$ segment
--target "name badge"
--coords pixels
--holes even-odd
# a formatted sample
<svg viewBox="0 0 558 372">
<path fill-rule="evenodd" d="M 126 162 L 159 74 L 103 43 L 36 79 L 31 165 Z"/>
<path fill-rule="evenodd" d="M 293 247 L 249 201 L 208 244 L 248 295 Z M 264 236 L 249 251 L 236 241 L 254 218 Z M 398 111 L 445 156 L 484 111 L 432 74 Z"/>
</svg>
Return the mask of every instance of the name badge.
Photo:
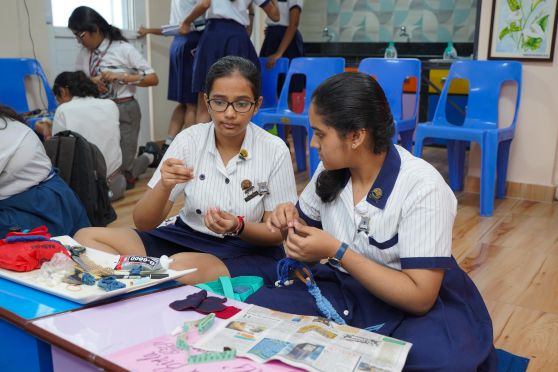
<svg viewBox="0 0 558 372">
<path fill-rule="evenodd" d="M 267 182 L 257 182 L 257 190 L 253 185 L 251 181 L 247 180 L 242 180 L 241 187 L 245 195 L 244 201 L 245 199 L 246 203 L 257 196 L 259 196 L 270 194 Z"/>
</svg>

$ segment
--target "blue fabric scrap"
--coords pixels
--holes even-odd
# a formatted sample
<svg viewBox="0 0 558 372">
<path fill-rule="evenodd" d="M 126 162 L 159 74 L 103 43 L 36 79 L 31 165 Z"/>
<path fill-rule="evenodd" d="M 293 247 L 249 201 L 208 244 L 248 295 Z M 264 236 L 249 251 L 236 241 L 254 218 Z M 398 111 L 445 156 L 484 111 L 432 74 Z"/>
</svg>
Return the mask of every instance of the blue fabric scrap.
<svg viewBox="0 0 558 372">
<path fill-rule="evenodd" d="M 90 274 L 86 272 L 85 271 L 82 275 L 81 279 L 83 284 L 92 286 L 93 285 L 94 285 L 96 281 L 95 277 Z"/>
<path fill-rule="evenodd" d="M 106 291 L 111 291 L 126 287 L 126 285 L 122 282 L 118 281 L 114 276 L 109 276 L 99 280 L 97 285 L 101 288 Z"/>
</svg>

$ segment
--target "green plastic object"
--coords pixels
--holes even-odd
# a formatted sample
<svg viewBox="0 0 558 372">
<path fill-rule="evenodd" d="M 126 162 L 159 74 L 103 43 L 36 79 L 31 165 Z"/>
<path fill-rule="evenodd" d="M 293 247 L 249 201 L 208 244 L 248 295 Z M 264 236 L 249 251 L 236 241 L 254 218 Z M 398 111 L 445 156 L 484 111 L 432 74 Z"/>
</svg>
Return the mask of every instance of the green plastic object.
<svg viewBox="0 0 558 372">
<path fill-rule="evenodd" d="M 201 319 L 197 325 L 198 331 L 201 334 L 205 333 L 214 323 L 215 317 L 215 313 L 211 313 L 207 315 L 202 319 Z"/>
<path fill-rule="evenodd" d="M 267 130 L 269 133 L 274 135 L 277 136 L 279 135 L 278 132 L 277 126 L 275 124 L 273 127 Z"/>
<path fill-rule="evenodd" d="M 216 281 L 198 284 L 196 287 L 207 290 L 207 291 L 239 301 L 243 302 L 251 295 L 264 285 L 263 278 L 256 276 L 240 276 L 232 278 L 223 276 Z"/>
<path fill-rule="evenodd" d="M 197 364 L 223 361 L 232 360 L 236 358 L 236 350 L 234 349 L 221 352 L 207 352 L 199 354 L 193 355 L 188 356 L 188 364 Z"/>
<path fill-rule="evenodd" d="M 457 52 L 453 45 L 453 41 L 449 41 L 443 53 L 443 59 L 446 60 L 456 59 L 457 57 Z"/>
<path fill-rule="evenodd" d="M 189 346 L 186 335 L 178 335 L 176 339 L 176 344 L 175 344 L 178 349 L 185 351 L 189 351 Z"/>
</svg>

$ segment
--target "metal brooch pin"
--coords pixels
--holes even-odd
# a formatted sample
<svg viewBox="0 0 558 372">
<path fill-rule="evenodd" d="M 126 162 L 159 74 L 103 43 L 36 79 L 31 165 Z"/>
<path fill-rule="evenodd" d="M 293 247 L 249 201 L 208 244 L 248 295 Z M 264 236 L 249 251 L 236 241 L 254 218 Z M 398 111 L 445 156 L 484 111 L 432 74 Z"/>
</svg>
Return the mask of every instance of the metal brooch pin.
<svg viewBox="0 0 558 372">
<path fill-rule="evenodd" d="M 371 193 L 371 197 L 376 201 L 380 200 L 382 198 L 383 194 L 383 192 L 381 188 L 374 188 Z"/>
<path fill-rule="evenodd" d="M 258 194 L 261 195 L 269 194 L 269 189 L 267 183 L 268 182 L 259 182 L 257 183 L 258 187 Z"/>
</svg>

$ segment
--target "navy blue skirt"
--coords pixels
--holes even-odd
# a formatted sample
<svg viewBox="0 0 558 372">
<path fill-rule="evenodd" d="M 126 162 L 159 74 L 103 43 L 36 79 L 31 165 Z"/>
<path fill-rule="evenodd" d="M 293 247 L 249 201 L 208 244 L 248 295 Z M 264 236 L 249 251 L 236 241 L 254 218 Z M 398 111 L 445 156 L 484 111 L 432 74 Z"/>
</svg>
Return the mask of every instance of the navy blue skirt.
<svg viewBox="0 0 558 372">
<path fill-rule="evenodd" d="M 207 253 L 215 256 L 223 262 L 229 271 L 231 277 L 249 275 L 261 276 L 267 284 L 275 283 L 277 261 L 284 257 L 284 252 L 281 246 L 274 246 L 260 247 L 252 245 L 236 237 L 226 237 L 222 238 L 195 231 L 178 217 L 174 224 L 143 232 L 137 231 L 144 245 L 147 256 L 158 257 L 164 255 L 171 256 L 178 253 L 187 252 L 198 252 Z"/>
<path fill-rule="evenodd" d="M 17 194 L 6 199 L 0 200 L 0 238 L 3 238 L 11 227 L 18 227 L 22 229 L 32 229 L 45 224 L 52 236 L 68 235 L 73 236 L 79 229 L 90 226 L 86 211 L 74 192 L 58 175 L 54 174 L 50 179 L 44 181 L 24 192 Z"/>
<path fill-rule="evenodd" d="M 232 20 L 220 19 L 209 19 L 206 24 L 206 27 L 200 39 L 194 61 L 192 90 L 194 93 L 203 92 L 205 88 L 205 81 L 208 69 L 218 60 L 223 57 L 231 55 L 243 57 L 250 60 L 260 69 L 258 57 L 254 47 L 244 26 Z"/>
<path fill-rule="evenodd" d="M 287 26 L 268 26 L 265 30 L 265 38 L 260 51 L 260 57 L 266 57 L 276 52 L 280 44 L 287 29 Z M 302 37 L 299 31 L 297 30 L 293 39 L 282 56 L 289 59 L 291 59 L 304 56 L 304 46 Z"/>
<path fill-rule="evenodd" d="M 379 333 L 413 343 L 404 370 L 441 371 L 491 371 L 496 369 L 496 356 L 493 344 L 492 322 L 481 296 L 473 282 L 459 267 L 453 259 L 451 268 L 446 271 L 438 299 L 430 311 L 424 316 L 416 316 L 408 314 L 384 302 L 372 295 L 354 278 L 327 265 L 316 264 L 312 270 L 319 288 L 323 294 L 347 323 L 358 328 L 367 328 Z M 309 294 L 305 285 L 297 280 L 292 286 L 277 288 L 270 285 L 264 287 L 248 298 L 247 302 L 285 312 L 306 315 L 321 315 L 318 311 L 313 297 Z"/>
<path fill-rule="evenodd" d="M 175 36 L 170 47 L 170 60 L 168 86 L 168 99 L 174 101 L 181 103 L 197 103 L 197 94 L 192 92 L 192 82 L 194 57 L 202 32 L 197 31 L 193 31 L 185 35 L 179 35 Z"/>
<path fill-rule="evenodd" d="M 268 57 L 276 52 L 288 27 L 284 26 L 268 26 L 265 30 L 265 38 L 260 51 L 260 57 Z M 290 59 L 304 56 L 304 46 L 302 37 L 299 31 L 297 30 L 293 39 L 284 53 L 282 57 Z M 305 87 L 305 76 L 296 73 L 292 78 L 289 88 L 289 92 L 302 92 Z M 280 74 L 278 78 L 278 95 L 279 97 L 285 78 L 284 74 Z"/>
</svg>

